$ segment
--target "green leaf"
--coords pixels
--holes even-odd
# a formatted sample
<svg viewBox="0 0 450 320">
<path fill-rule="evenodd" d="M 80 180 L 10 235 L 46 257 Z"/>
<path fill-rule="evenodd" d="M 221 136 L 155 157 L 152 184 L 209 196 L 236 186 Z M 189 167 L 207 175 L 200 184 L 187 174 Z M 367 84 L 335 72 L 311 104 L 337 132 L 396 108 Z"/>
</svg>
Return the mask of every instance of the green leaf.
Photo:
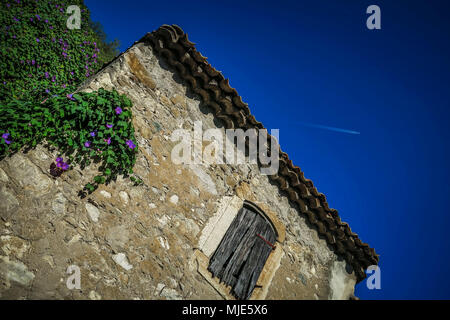
<svg viewBox="0 0 450 320">
<path fill-rule="evenodd" d="M 105 178 L 102 176 L 95 176 L 94 179 L 95 182 L 99 184 L 103 184 L 105 182 Z"/>
</svg>

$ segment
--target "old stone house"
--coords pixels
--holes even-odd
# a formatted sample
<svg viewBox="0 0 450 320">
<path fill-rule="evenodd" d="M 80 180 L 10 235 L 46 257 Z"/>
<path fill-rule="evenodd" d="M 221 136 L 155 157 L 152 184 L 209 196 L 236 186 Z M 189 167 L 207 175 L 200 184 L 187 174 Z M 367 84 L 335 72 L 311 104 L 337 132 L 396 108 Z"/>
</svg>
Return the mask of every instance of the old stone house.
<svg viewBox="0 0 450 320">
<path fill-rule="evenodd" d="M 83 84 L 80 90 L 114 89 L 127 95 L 133 102 L 133 120 L 139 145 L 139 152 L 134 172 L 145 181 L 143 185 L 135 186 L 127 179 L 120 178 L 115 182 L 103 186 L 82 200 L 77 192 L 96 175 L 95 167 L 73 169 L 56 179 L 49 174 L 49 165 L 57 155 L 41 145 L 27 153 L 18 153 L 0 162 L 0 299 L 233 299 L 238 298 L 261 299 L 348 299 L 353 297 L 355 283 L 364 279 L 366 267 L 378 263 L 378 255 L 341 221 L 336 210 L 329 208 L 325 198 L 281 150 L 278 174 L 262 175 L 259 164 L 173 164 L 171 152 L 175 144 L 170 138 L 173 131 L 182 128 L 193 131 L 194 122 L 201 121 L 206 128 L 263 128 L 222 74 L 210 66 L 179 27 L 166 25 L 148 34 Z M 80 271 L 80 288 L 69 288 L 67 283 L 75 265 Z M 245 237 L 246 225 L 257 230 Z M 259 253 L 245 245 L 246 241 L 259 248 Z"/>
</svg>

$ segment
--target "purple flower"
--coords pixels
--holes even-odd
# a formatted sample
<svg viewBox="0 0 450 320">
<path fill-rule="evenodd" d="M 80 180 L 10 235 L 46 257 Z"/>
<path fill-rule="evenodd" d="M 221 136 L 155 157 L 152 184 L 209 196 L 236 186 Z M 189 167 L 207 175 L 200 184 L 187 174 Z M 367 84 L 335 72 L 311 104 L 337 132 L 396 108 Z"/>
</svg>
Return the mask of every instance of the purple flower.
<svg viewBox="0 0 450 320">
<path fill-rule="evenodd" d="M 50 93 L 49 89 L 45 89 L 45 91 L 48 95 Z"/>
<path fill-rule="evenodd" d="M 63 162 L 63 158 L 61 157 L 57 157 L 56 160 L 57 163 Z"/>
<path fill-rule="evenodd" d="M 107 129 L 108 128 L 112 128 L 113 127 L 112 123 L 110 126 L 110 124 L 106 124 Z"/>
<path fill-rule="evenodd" d="M 40 43 L 38 42 L 40 42 L 39 38 L 36 38 L 36 42 Z"/>
<path fill-rule="evenodd" d="M 40 22 L 41 18 L 39 15 L 36 15 L 36 17 Z"/>
<path fill-rule="evenodd" d="M 31 61 L 32 65 L 35 65 L 35 60 L 33 60 Z"/>
<path fill-rule="evenodd" d="M 132 140 L 127 140 L 126 142 L 127 146 L 131 149 L 134 149 L 136 147 L 133 142 Z"/>
<path fill-rule="evenodd" d="M 111 142 L 111 137 L 108 137 L 108 139 L 104 139 L 105 143 L 106 142 L 109 146 Z"/>
<path fill-rule="evenodd" d="M 69 167 L 68 163 L 64 162 L 63 162 L 61 167 L 63 171 L 64 170 L 65 171 L 69 169 Z"/>
<path fill-rule="evenodd" d="M 121 114 L 122 112 L 122 108 L 121 110 L 120 106 L 117 106 L 115 109 L 116 114 Z"/>
<path fill-rule="evenodd" d="M 15 17 L 12 19 L 17 22 L 21 22 Z"/>
<path fill-rule="evenodd" d="M 89 148 L 91 146 L 91 142 L 90 141 L 86 141 L 84 144 L 85 147 Z"/>
<path fill-rule="evenodd" d="M 9 145 L 11 142 L 11 140 L 9 140 L 10 136 L 10 134 L 8 133 L 4 133 L 2 136 L 3 140 L 4 138 L 5 143 Z"/>
<path fill-rule="evenodd" d="M 76 100 L 73 96 L 73 94 L 67 94 L 66 97 L 71 100 L 73 101 L 77 101 Z"/>
<path fill-rule="evenodd" d="M 90 136 L 95 137 L 96 135 L 95 130 L 94 132 L 90 132 Z"/>
<path fill-rule="evenodd" d="M 45 76 L 48 80 L 49 76 L 49 73 L 47 72 L 45 72 Z"/>
<path fill-rule="evenodd" d="M 49 22 L 47 18 L 45 21 L 45 23 L 48 23 Z"/>
</svg>

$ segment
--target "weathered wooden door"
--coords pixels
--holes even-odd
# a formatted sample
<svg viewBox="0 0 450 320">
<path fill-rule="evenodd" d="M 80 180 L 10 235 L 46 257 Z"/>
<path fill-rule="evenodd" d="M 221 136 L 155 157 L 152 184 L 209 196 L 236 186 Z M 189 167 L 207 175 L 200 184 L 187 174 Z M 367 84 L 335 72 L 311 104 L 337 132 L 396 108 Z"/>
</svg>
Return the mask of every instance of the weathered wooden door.
<svg viewBox="0 0 450 320">
<path fill-rule="evenodd" d="M 231 293 L 238 299 L 248 299 L 251 295 L 261 272 L 268 257 L 272 249 L 274 249 L 274 243 L 276 239 L 276 233 L 272 225 L 262 213 L 256 207 L 252 206 L 244 205 L 234 219 L 221 242 L 211 258 L 208 269 L 213 275 L 232 288 Z"/>
</svg>

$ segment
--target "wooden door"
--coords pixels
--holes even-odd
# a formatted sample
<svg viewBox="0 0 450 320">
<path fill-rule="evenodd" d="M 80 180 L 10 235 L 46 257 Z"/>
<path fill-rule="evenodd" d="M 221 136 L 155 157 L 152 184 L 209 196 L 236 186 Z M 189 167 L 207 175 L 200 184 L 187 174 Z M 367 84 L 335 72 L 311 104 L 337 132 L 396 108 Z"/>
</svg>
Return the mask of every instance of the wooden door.
<svg viewBox="0 0 450 320">
<path fill-rule="evenodd" d="M 237 299 L 248 299 L 251 295 L 262 270 L 268 257 L 274 246 L 276 238 L 276 233 L 272 225 L 259 209 L 253 206 L 244 205 L 230 225 L 221 242 L 211 258 L 208 269 L 214 277 L 218 277 L 222 282 L 232 287 L 231 292 Z"/>
</svg>

